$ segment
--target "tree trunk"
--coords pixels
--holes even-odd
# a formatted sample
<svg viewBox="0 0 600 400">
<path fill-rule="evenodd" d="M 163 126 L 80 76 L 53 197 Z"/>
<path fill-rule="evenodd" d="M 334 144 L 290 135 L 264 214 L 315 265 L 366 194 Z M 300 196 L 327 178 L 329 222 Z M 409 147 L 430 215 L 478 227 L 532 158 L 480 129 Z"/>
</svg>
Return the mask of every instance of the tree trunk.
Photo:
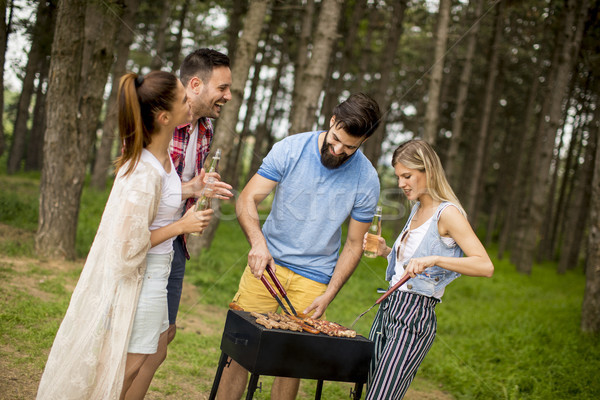
<svg viewBox="0 0 600 400">
<path fill-rule="evenodd" d="M 367 7 L 367 0 L 356 0 L 353 4 L 346 2 L 346 7 L 352 7 L 352 16 L 344 25 L 342 29 L 343 45 L 340 58 L 335 58 L 334 65 L 334 72 L 338 75 L 337 79 L 331 79 L 327 86 L 321 110 L 321 117 L 328 119 L 331 115 L 332 110 L 339 102 L 339 98 L 342 91 L 347 88 L 347 83 L 344 78 L 356 59 L 355 53 L 359 28 Z"/>
<path fill-rule="evenodd" d="M 488 134 L 492 112 L 495 90 L 496 80 L 499 72 L 500 56 L 500 44 L 502 40 L 502 33 L 504 26 L 503 20 L 505 7 L 504 2 L 497 3 L 497 12 L 495 20 L 495 27 L 493 41 L 491 48 L 490 61 L 487 69 L 488 71 L 483 105 L 478 135 L 475 141 L 475 149 L 472 153 L 473 160 L 472 164 L 469 168 L 470 171 L 468 184 L 464 202 L 465 209 L 469 214 L 469 219 L 472 225 L 477 224 L 477 197 L 481 182 L 485 177 L 482 173 Z M 466 176 L 463 172 L 462 176 Z"/>
<path fill-rule="evenodd" d="M 45 105 L 46 99 L 46 93 L 43 89 L 47 84 L 49 68 L 50 62 L 44 58 L 42 63 L 35 96 L 35 107 L 33 113 L 33 120 L 28 142 L 27 147 L 27 153 L 25 163 L 25 171 L 41 171 L 43 163 L 43 144 L 44 140 L 43 136 L 46 128 L 45 117 L 46 109 Z"/>
<path fill-rule="evenodd" d="M 577 1 L 573 0 L 566 0 L 564 15 L 564 28 L 562 32 L 564 39 L 560 48 L 560 56 L 553 75 L 553 79 L 548 83 L 552 90 L 545 100 L 547 104 L 542 108 L 550 111 L 546 114 L 541 115 L 538 132 L 539 144 L 534 150 L 534 163 L 535 167 L 532 171 L 532 180 L 529 217 L 523 228 L 522 237 L 516 244 L 516 248 L 511 258 L 516 265 L 518 271 L 527 274 L 531 272 L 537 242 L 549 186 L 549 172 L 557 129 L 561 124 L 561 119 L 563 115 L 562 108 L 569 84 L 573 61 L 573 50 L 578 47 L 581 40 L 584 21 L 587 15 L 588 4 L 587 0 L 583 0 L 580 11 L 576 9 Z M 577 29 L 574 33 L 573 27 L 576 24 Z"/>
<path fill-rule="evenodd" d="M 555 222 L 552 228 L 552 234 L 551 238 L 553 245 L 551 254 L 553 259 L 556 253 L 556 249 L 561 247 L 562 240 L 565 236 L 568 209 L 565 205 L 570 204 L 573 193 L 574 184 L 578 175 L 580 165 L 578 161 L 580 159 L 583 149 L 583 142 L 582 138 L 585 125 L 582 121 L 590 116 L 586 114 L 585 116 L 581 116 L 574 126 L 578 126 L 571 135 L 571 139 L 567 153 L 567 157 L 564 163 L 564 168 L 563 178 L 559 190 L 558 200 L 556 210 Z"/>
<path fill-rule="evenodd" d="M 432 145 L 436 144 L 438 130 L 439 116 L 439 100 L 445 57 L 448 34 L 448 26 L 450 18 L 450 12 L 451 0 L 439 0 L 439 14 L 438 18 L 435 44 L 434 59 L 435 63 L 432 67 L 430 78 L 426 111 L 425 118 L 425 125 L 423 137 L 425 141 Z"/>
<path fill-rule="evenodd" d="M 563 163 L 561 157 L 566 136 L 569 103 L 573 104 L 577 109 L 576 99 L 569 99 L 565 108 L 565 115 L 563 119 L 563 124 L 558 142 L 553 154 L 551 185 L 548 195 L 546 211 L 542 225 L 541 234 L 536 260 L 539 263 L 546 260 L 553 260 L 556 248 L 556 235 L 559 224 L 567 210 L 564 209 L 564 198 L 567 179 L 571 173 L 571 169 L 572 151 L 574 143 L 580 142 L 583 126 L 583 119 L 582 115 L 588 111 L 582 109 L 575 117 L 571 134 L 571 138 L 567 152 L 567 158 Z M 560 178 L 561 172 L 565 179 L 562 185 L 560 183 Z M 573 93 L 573 86 L 568 93 Z M 572 86 L 574 85 L 575 79 L 572 79 Z"/>
<path fill-rule="evenodd" d="M 190 0 L 184 0 L 182 6 L 178 23 L 178 31 L 175 37 L 175 40 L 172 57 L 172 65 L 171 72 L 176 74 L 180 67 L 181 61 L 181 52 L 183 36 L 183 33 L 185 29 L 185 24 L 188 11 L 189 10 Z"/>
<path fill-rule="evenodd" d="M 553 169 L 552 172 L 550 187 L 548 191 L 548 195 L 546 209 L 542 224 L 541 233 L 541 238 L 538 247 L 536 262 L 540 263 L 545 260 L 551 260 L 553 256 L 552 233 L 552 228 L 555 224 L 555 202 L 558 183 L 558 178 L 560 167 L 560 157 L 565 133 L 566 117 L 568 116 L 565 115 L 561 132 L 556 149 L 554 151 L 553 159 L 551 163 Z M 565 174 L 569 171 L 565 170 Z"/>
<path fill-rule="evenodd" d="M 73 161 L 80 158 L 78 144 L 80 137 L 78 130 L 79 120 L 81 73 L 82 57 L 84 45 L 84 33 L 86 0 L 62 0 L 58 9 L 57 24 L 52 49 L 49 86 L 46 100 L 54 106 L 47 109 L 47 127 L 44 143 L 44 163 L 40 185 L 40 202 L 38 231 L 36 237 L 36 250 L 40 256 L 75 258 L 75 236 L 80 195 L 82 183 L 80 179 L 82 173 L 76 170 L 85 170 L 85 163 L 79 165 Z M 87 157 L 87 149 L 83 152 Z"/>
<path fill-rule="evenodd" d="M 524 136 L 522 140 L 517 141 L 514 151 L 516 158 L 513 167 L 515 179 L 511 181 L 510 191 L 507 210 L 504 223 L 498 239 L 498 258 L 502 259 L 506 250 L 513 248 L 513 244 L 518 238 L 522 237 L 523 223 L 529 212 L 529 206 L 526 200 L 531 179 L 532 161 L 530 154 L 535 147 L 535 137 L 536 131 L 534 126 L 538 96 L 542 98 L 543 94 L 538 94 L 540 83 L 539 79 L 533 79 L 528 91 L 527 101 L 524 113 L 523 123 L 520 129 Z M 542 74 L 540 63 L 533 65 L 533 71 L 532 76 L 536 77 Z"/>
<path fill-rule="evenodd" d="M 515 155 L 513 152 L 516 146 L 514 142 L 522 140 L 515 132 L 515 128 L 509 125 L 511 119 L 507 118 L 505 121 L 504 136 L 498 160 L 500 167 L 496 179 L 494 193 L 491 200 L 491 209 L 489 213 L 484 244 L 487 247 L 492 244 L 497 228 L 501 223 L 501 212 L 507 208 L 509 190 L 505 190 L 510 186 L 509 181 L 515 178 L 512 171 Z"/>
<path fill-rule="evenodd" d="M 166 1 L 163 4 L 163 8 L 160 17 L 160 22 L 156 29 L 154 42 L 155 54 L 151 61 L 150 68 L 153 70 L 160 70 L 162 66 L 166 63 L 165 57 L 166 43 L 166 38 L 169 31 L 170 14 L 171 6 L 170 2 Z"/>
<path fill-rule="evenodd" d="M 527 181 L 527 177 L 529 154 L 534 138 L 535 131 L 533 128 L 533 123 L 535 115 L 535 108 L 539 85 L 539 79 L 534 79 L 529 89 L 527 99 L 527 103 L 524 114 L 523 123 L 519 128 L 521 129 L 512 132 L 512 136 L 518 137 L 519 131 L 523 133 L 523 138 L 515 141 L 515 145 L 511 147 L 512 161 L 509 165 L 512 172 L 511 176 L 515 177 L 511 186 L 505 186 L 510 188 L 504 220 L 498 239 L 498 259 L 504 258 L 504 252 L 509 248 L 512 243 L 514 229 L 518 225 L 517 220 L 523 199 L 525 185 Z"/>
<path fill-rule="evenodd" d="M 455 114 L 452 120 L 452 133 L 444 167 L 448 180 L 452 183 L 459 182 L 459 177 L 457 172 L 461 170 L 461 165 L 458 158 L 458 154 L 462 138 L 462 133 L 464 122 L 464 118 L 467 107 L 467 100 L 471 77 L 472 73 L 473 63 L 477 42 L 478 34 L 480 25 L 479 22 L 483 9 L 483 0 L 471 0 L 470 4 L 475 3 L 475 7 L 474 22 L 469 33 L 466 50 L 465 58 L 459 82 L 457 94 Z"/>
<path fill-rule="evenodd" d="M 313 41 L 312 53 L 301 76 L 295 75 L 295 81 L 300 79 L 301 85 L 300 89 L 295 97 L 293 114 L 290 117 L 291 124 L 290 133 L 293 134 L 310 130 L 314 122 L 317 105 L 323 86 L 333 44 L 337 36 L 337 27 L 341 12 L 340 13 L 343 0 L 322 0 L 321 9 L 318 22 Z"/>
<path fill-rule="evenodd" d="M 591 197 L 589 227 L 589 232 L 587 242 L 586 283 L 582 308 L 581 329 L 583 332 L 600 333 L 600 123 L 597 118 L 593 121 L 596 139 L 596 148 L 595 159 L 593 169 L 593 179 L 591 187 Z"/>
<path fill-rule="evenodd" d="M 88 3 L 82 0 L 64 0 L 59 4 L 55 35 L 53 43 L 49 85 L 47 100 L 53 106 L 47 108 L 47 126 L 44 145 L 44 164 L 40 186 L 40 207 L 38 231 L 36 237 L 36 250 L 42 257 L 75 259 L 75 240 L 80 199 L 91 142 L 94 138 L 104 87 L 112 59 L 112 48 L 118 20 L 112 13 L 96 3 Z M 122 12 L 122 4 L 114 0 L 107 4 L 119 16 Z"/>
<path fill-rule="evenodd" d="M 500 105 L 500 101 L 492 101 L 485 143 L 483 150 L 482 160 L 486 160 L 481 165 L 479 184 L 473 205 L 473 211 L 470 217 L 473 222 L 473 226 L 477 226 L 480 222 L 480 216 L 491 203 L 497 203 L 498 196 L 491 196 L 494 199 L 486 200 L 489 196 L 486 197 L 487 183 L 490 178 L 490 173 L 493 173 L 493 166 L 500 162 L 499 158 L 495 157 L 493 150 L 494 144 L 501 145 L 506 134 L 505 130 L 494 131 Z M 503 63 L 499 62 L 494 92 L 492 96 L 496 99 L 502 95 L 504 84 Z M 492 135 L 488 132 L 494 132 Z"/>
<path fill-rule="evenodd" d="M 229 19 L 229 25 L 227 29 L 227 47 L 229 55 L 234 55 L 236 50 L 239 33 L 243 28 L 243 18 L 247 11 L 248 5 L 248 0 L 234 0 L 230 18 Z"/>
<path fill-rule="evenodd" d="M 260 105 L 262 99 L 259 98 L 257 91 L 261 81 L 260 76 L 261 71 L 266 62 L 268 66 L 273 56 L 273 47 L 277 45 L 272 42 L 272 36 L 274 31 L 279 24 L 286 19 L 286 15 L 280 10 L 272 10 L 271 18 L 263 35 L 264 39 L 262 48 L 259 50 L 260 56 L 256 55 L 257 60 L 254 61 L 254 70 L 249 93 L 246 93 L 247 98 L 246 111 L 244 118 L 242 130 L 232 150 L 232 154 L 227 163 L 227 171 L 225 171 L 225 181 L 229 183 L 237 190 L 239 183 L 239 166 L 241 162 L 241 156 L 243 147 L 250 130 L 250 123 L 253 116 L 261 110 L 259 104 L 259 111 L 255 110 L 257 101 Z"/>
<path fill-rule="evenodd" d="M 84 138 L 88 139 L 87 147 L 88 152 L 96 140 L 100 114 L 104 100 L 104 93 L 110 69 L 114 61 L 114 45 L 116 37 L 117 29 L 121 24 L 121 18 L 125 7 L 124 0 L 112 0 L 108 3 L 94 6 L 95 2 L 87 6 L 85 35 L 86 41 L 84 49 L 82 69 L 82 89 L 80 130 Z M 83 149 L 86 144 L 82 140 L 81 145 Z M 98 32 L 103 32 L 103 35 L 98 35 Z M 113 13 L 117 14 L 116 18 Z"/>
<path fill-rule="evenodd" d="M 517 179 L 511 179 L 508 189 L 509 197 L 504 218 L 504 222 L 498 238 L 498 258 L 503 259 L 505 251 L 514 249 L 513 243 L 521 239 L 525 221 L 529 213 L 528 194 L 528 189 L 531 180 L 532 162 L 531 151 L 536 148 L 535 139 L 536 130 L 534 126 L 537 112 L 538 98 L 544 98 L 548 92 L 546 87 L 540 88 L 540 81 L 538 77 L 543 76 L 544 72 L 541 60 L 531 65 L 531 84 L 529 88 L 521 125 L 515 135 L 522 131 L 522 139 L 516 141 L 512 153 L 515 157 L 511 165 L 512 175 Z M 548 20 L 544 25 L 544 31 L 541 42 L 548 43 L 555 41 L 555 35 L 552 35 L 552 23 Z M 546 73 L 545 82 L 549 80 L 550 74 Z M 551 65 L 559 60 L 555 59 Z"/>
<path fill-rule="evenodd" d="M 250 0 L 249 9 L 245 19 L 242 35 L 239 39 L 234 58 L 232 72 L 232 78 L 233 82 L 231 88 L 232 98 L 223 110 L 215 137 L 211 147 L 215 149 L 220 148 L 222 152 L 222 159 L 226 160 L 230 157 L 234 139 L 237 134 L 236 129 L 239 111 L 243 98 L 243 92 L 248 76 L 250 67 L 255 57 L 262 28 L 266 13 L 271 1 L 267 0 Z M 198 255 L 202 249 L 209 248 L 219 223 L 219 218 L 213 218 L 209 226 L 197 240 L 189 240 L 189 246 L 190 254 Z M 217 216 L 219 215 L 219 201 L 213 201 L 213 207 Z"/>
<path fill-rule="evenodd" d="M 300 35 L 297 42 L 297 51 L 295 52 L 294 73 L 294 84 L 292 94 L 292 100 L 291 109 L 289 117 L 290 124 L 293 125 L 292 117 L 298 113 L 298 108 L 300 105 L 299 96 L 301 95 L 302 87 L 302 82 L 299 78 L 303 76 L 308 60 L 308 47 L 313 29 L 313 22 L 315 10 L 315 4 L 314 0 L 307 0 L 306 4 L 302 7 L 303 9 Z M 292 131 L 290 126 L 289 135 L 297 132 Z"/>
<path fill-rule="evenodd" d="M 256 172 L 259 168 L 267 148 L 266 143 L 269 142 L 270 136 L 268 127 L 272 126 L 272 123 L 274 119 L 276 101 L 281 85 L 281 78 L 286 64 L 282 58 L 277 68 L 276 74 L 271 83 L 271 94 L 266 112 L 264 120 L 259 125 L 256 129 L 254 144 L 250 166 L 246 179 L 247 182 Z M 285 41 L 282 53 L 286 55 L 287 45 Z"/>
<path fill-rule="evenodd" d="M 596 143 L 595 132 L 590 132 L 590 139 L 585 152 L 585 161 L 582 167 L 582 172 L 576 176 L 577 181 L 573 192 L 577 194 L 574 200 L 569 205 L 567 210 L 563 244 L 561 250 L 558 266 L 558 273 L 563 274 L 568 270 L 576 268 L 578 264 L 586 224 L 589 211 L 590 198 L 592 190 L 591 184 L 593 179 L 596 148 Z M 598 111 L 595 116 L 600 116 Z"/>
<path fill-rule="evenodd" d="M 117 124 L 117 94 L 120 77 L 126 72 L 126 66 L 131 44 L 133 40 L 133 33 L 130 29 L 125 29 L 117 36 L 116 51 L 116 59 L 113 66 L 112 77 L 112 86 L 110 95 L 106 105 L 105 119 L 102 127 L 102 134 L 100 144 L 97 151 L 90 184 L 94 188 L 98 190 L 104 190 L 106 186 L 107 176 L 111 167 L 112 154 Z M 141 0 L 126 0 L 124 13 L 122 18 L 123 24 L 130 26 L 134 26 L 136 18 L 136 14 Z"/>
<path fill-rule="evenodd" d="M 2 18 L 0 22 L 0 111 L 0 156 L 2 156 L 5 150 L 6 142 L 3 125 L 4 103 L 4 68 L 9 31 L 6 20 L 7 1 L 3 0 L 1 3 L 2 9 Z"/>
<path fill-rule="evenodd" d="M 368 28 L 366 32 L 365 39 L 360 42 L 365 43 L 364 47 L 360 49 L 360 53 L 358 59 L 358 71 L 357 78 L 352 83 L 350 92 L 369 91 L 370 89 L 371 82 L 368 82 L 365 78 L 374 67 L 372 65 L 374 60 L 376 59 L 374 50 L 371 44 L 375 42 L 377 35 L 380 34 L 380 26 L 379 22 L 382 19 L 380 10 L 377 8 L 381 0 L 375 0 L 370 7 L 368 7 L 366 11 L 368 20 L 367 24 Z"/>
<path fill-rule="evenodd" d="M 7 173 L 12 174 L 20 170 L 21 164 L 24 158 L 26 149 L 28 129 L 27 125 L 29 120 L 29 109 L 34 90 L 35 78 L 41 64 L 40 60 L 45 57 L 43 46 L 43 37 L 49 33 L 48 26 L 52 20 L 49 16 L 47 1 L 40 1 L 37 8 L 36 21 L 33 30 L 31 45 L 25 70 L 25 74 L 22 83 L 22 87 L 17 108 L 17 112 L 13 132 L 13 139 L 7 165 Z"/>
<path fill-rule="evenodd" d="M 407 4 L 406 0 L 400 0 L 392 3 L 391 16 L 387 39 L 385 41 L 388 45 L 385 51 L 381 51 L 380 79 L 378 83 L 375 98 L 379 105 L 382 115 L 380 125 L 369 140 L 364 145 L 363 152 L 376 169 L 382 150 L 382 146 L 385 136 L 387 116 L 389 110 L 391 91 L 391 84 L 393 75 L 396 71 L 394 63 L 399 45 L 399 42 L 403 32 L 403 24 L 404 14 Z"/>
<path fill-rule="evenodd" d="M 48 6 L 45 10 L 45 16 L 46 20 L 41 33 L 37 35 L 42 50 L 38 68 L 39 71 L 38 82 L 35 95 L 35 105 L 33 113 L 33 119 L 27 144 L 27 150 L 25 162 L 25 171 L 41 171 L 43 163 L 43 146 L 44 140 L 43 136 L 46 128 L 46 111 L 45 104 L 52 43 L 56 24 L 56 20 L 58 0 L 48 1 Z"/>
</svg>

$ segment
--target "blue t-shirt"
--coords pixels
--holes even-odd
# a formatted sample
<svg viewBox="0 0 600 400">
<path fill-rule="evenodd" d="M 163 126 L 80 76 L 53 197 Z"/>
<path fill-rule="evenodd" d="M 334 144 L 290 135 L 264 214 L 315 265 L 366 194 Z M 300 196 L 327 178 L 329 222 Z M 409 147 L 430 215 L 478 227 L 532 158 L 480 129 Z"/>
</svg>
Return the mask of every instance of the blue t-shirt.
<svg viewBox="0 0 600 400">
<path fill-rule="evenodd" d="M 321 131 L 297 134 L 287 137 L 275 144 L 264 160 L 257 173 L 265 178 L 278 182 L 271 211 L 262 228 L 270 252 L 277 264 L 282 265 L 303 276 L 315 281 L 327 284 L 331 278 L 338 258 L 341 245 L 341 226 L 349 215 L 358 222 L 371 222 L 378 201 L 380 188 L 377 173 L 368 159 L 358 150 L 338 169 L 328 169 L 321 164 L 318 138 Z"/>
</svg>

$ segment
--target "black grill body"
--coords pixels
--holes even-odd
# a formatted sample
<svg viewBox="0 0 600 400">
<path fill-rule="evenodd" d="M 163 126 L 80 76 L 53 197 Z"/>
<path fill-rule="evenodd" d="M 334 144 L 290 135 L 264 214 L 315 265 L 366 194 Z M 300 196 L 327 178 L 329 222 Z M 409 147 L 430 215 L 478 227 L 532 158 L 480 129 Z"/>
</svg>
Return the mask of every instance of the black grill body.
<svg viewBox="0 0 600 400">
<path fill-rule="evenodd" d="M 251 399 L 260 375 L 313 379 L 318 380 L 317 398 L 319 398 L 323 380 L 351 382 L 356 383 L 354 397 L 359 399 L 362 388 L 367 379 L 368 370 L 374 347 L 373 342 L 361 336 L 350 338 L 331 337 L 327 335 L 288 331 L 277 329 L 268 329 L 256 323 L 254 318 L 248 312 L 229 310 L 226 319 L 221 345 L 222 353 L 210 398 L 214 398 L 227 357 L 230 357 L 245 368 L 252 374 L 249 385 L 247 399 Z"/>
</svg>

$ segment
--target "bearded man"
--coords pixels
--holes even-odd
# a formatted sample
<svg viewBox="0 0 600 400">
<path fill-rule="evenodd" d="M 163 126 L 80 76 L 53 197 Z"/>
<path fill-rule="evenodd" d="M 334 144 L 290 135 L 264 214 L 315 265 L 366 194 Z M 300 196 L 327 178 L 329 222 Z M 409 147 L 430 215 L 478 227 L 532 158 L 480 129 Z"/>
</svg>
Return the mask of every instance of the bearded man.
<svg viewBox="0 0 600 400">
<path fill-rule="evenodd" d="M 334 108 L 328 131 L 308 132 L 289 136 L 274 145 L 257 172 L 248 183 L 237 200 L 236 207 L 239 222 L 251 246 L 246 267 L 233 301 L 245 310 L 263 313 L 276 311 L 279 305 L 262 284 L 260 280 L 268 264 L 275 271 L 295 309 L 316 318 L 320 317 L 356 268 L 361 257 L 363 237 L 371 223 L 379 197 L 380 187 L 377 172 L 359 148 L 376 130 L 381 117 L 377 103 L 367 95 L 358 92 Z M 233 360 L 223 372 L 218 392 L 218 399 L 240 399 L 246 386 L 248 371 Z M 270 394 L 272 399 L 295 399 L 300 379 L 276 377 Z M 257 207 L 275 188 L 275 194 L 271 211 L 261 230 Z M 350 216 L 346 242 L 340 255 L 342 225 Z"/>
</svg>

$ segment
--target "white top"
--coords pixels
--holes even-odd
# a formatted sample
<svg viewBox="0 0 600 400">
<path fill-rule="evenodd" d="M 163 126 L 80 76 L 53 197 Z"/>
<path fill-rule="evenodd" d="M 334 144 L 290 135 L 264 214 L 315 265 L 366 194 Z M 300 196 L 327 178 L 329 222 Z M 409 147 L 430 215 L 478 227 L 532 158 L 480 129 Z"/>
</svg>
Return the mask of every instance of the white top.
<svg viewBox="0 0 600 400">
<path fill-rule="evenodd" d="M 196 148 L 198 137 L 198 121 L 190 135 L 185 155 L 184 167 L 181 178 L 181 182 L 187 182 L 194 178 L 195 174 L 195 169 L 197 161 L 197 155 Z M 177 213 L 180 217 L 184 214 L 186 202 L 188 200 L 182 200 L 180 197 L 180 202 Z"/>
<path fill-rule="evenodd" d="M 161 164 L 149 150 L 143 149 L 141 160 L 148 162 L 160 173 L 162 181 L 161 196 L 157 214 L 149 227 L 150 231 L 166 226 L 178 220 L 181 214 L 178 214 L 181 202 L 181 182 L 170 157 L 168 158 L 171 165 L 171 170 L 168 174 Z M 151 248 L 148 252 L 150 254 L 170 254 L 173 250 L 173 238 L 171 238 Z"/>
<path fill-rule="evenodd" d="M 433 214 L 429 219 L 420 226 L 412 230 L 409 229 L 404 230 L 398 237 L 393 246 L 396 248 L 397 260 L 395 268 L 395 272 L 390 282 L 390 286 L 392 286 L 398 282 L 404 274 L 404 265 L 408 263 L 418 248 L 430 226 L 433 219 Z M 448 246 L 453 246 L 455 243 L 454 238 L 441 236 L 441 240 Z M 397 290 L 408 290 L 407 286 L 407 282 Z M 408 229 L 410 227 L 410 220 L 407 224 Z"/>
<path fill-rule="evenodd" d="M 193 178 L 195 174 L 195 169 L 197 156 L 196 147 L 198 135 L 198 123 L 196 123 L 195 127 L 190 136 L 186 150 L 184 166 L 181 179 L 182 182 L 187 182 Z"/>
<path fill-rule="evenodd" d="M 408 229 L 403 231 L 399 236 L 394 245 L 396 249 L 397 259 L 395 270 L 395 273 L 389 285 L 392 286 L 400 280 L 404 273 L 404 265 L 408 263 L 422 241 L 432 221 L 432 216 L 427 221 L 420 226 L 412 230 Z M 405 284 L 399 289 L 401 290 L 407 285 Z"/>
</svg>

